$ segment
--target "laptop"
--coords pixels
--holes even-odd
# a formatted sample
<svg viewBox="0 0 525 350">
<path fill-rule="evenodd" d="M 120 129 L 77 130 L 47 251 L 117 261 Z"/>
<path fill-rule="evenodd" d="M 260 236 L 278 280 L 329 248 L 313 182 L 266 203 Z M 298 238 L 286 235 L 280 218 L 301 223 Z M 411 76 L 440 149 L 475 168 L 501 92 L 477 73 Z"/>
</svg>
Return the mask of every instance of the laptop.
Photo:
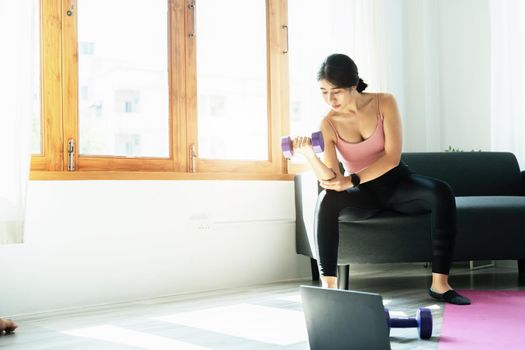
<svg viewBox="0 0 525 350">
<path fill-rule="evenodd" d="M 329 289 L 311 286 L 300 286 L 300 290 L 310 346 L 310 350 L 390 350 L 390 344 L 388 328 L 382 298 L 379 294 L 347 290 Z"/>
</svg>

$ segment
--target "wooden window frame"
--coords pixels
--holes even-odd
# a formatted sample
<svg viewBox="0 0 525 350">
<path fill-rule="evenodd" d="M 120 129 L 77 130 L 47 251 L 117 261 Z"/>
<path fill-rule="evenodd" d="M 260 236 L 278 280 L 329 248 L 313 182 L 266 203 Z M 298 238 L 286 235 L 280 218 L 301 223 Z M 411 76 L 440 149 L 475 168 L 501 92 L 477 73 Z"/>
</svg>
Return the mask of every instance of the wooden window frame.
<svg viewBox="0 0 525 350">
<path fill-rule="evenodd" d="M 79 156 L 74 152 L 76 171 L 67 171 L 67 144 L 69 139 L 78 140 L 78 82 L 77 15 L 67 16 L 66 12 L 70 9 L 71 0 L 41 0 L 41 19 L 42 155 L 32 155 L 31 166 L 31 180 L 117 179 L 250 179 L 289 180 L 293 177 L 287 174 L 288 161 L 281 155 L 279 138 L 289 132 L 287 30 L 287 0 L 266 0 L 268 120 L 268 161 L 202 159 L 198 157 L 196 54 L 196 41 L 199 35 L 191 35 L 194 27 L 195 0 L 168 0 L 169 82 L 170 153 L 168 158 L 139 158 L 96 156 Z"/>
<path fill-rule="evenodd" d="M 59 60 L 61 44 L 60 31 L 61 29 L 60 10 L 55 2 L 40 1 L 40 5 L 41 53 L 40 57 L 41 95 L 41 154 L 33 155 L 31 159 L 31 173 L 38 171 L 62 171 L 63 155 L 62 147 L 63 143 L 62 117 L 61 104 L 61 69 Z"/>
</svg>

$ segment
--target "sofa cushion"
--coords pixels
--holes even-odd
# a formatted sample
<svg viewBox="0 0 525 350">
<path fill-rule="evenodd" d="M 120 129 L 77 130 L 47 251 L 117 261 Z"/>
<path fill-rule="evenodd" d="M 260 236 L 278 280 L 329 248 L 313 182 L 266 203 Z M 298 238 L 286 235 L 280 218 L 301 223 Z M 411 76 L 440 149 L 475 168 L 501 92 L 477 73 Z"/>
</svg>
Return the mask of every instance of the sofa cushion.
<svg viewBox="0 0 525 350">
<path fill-rule="evenodd" d="M 351 215 L 347 215 L 345 208 L 339 216 L 339 226 L 340 238 L 338 264 L 365 263 L 409 262 L 428 261 L 431 255 L 430 214 L 414 215 L 403 215 L 393 211 L 385 210 L 366 220 L 352 221 Z"/>
<path fill-rule="evenodd" d="M 459 260 L 463 258 L 470 259 L 472 252 L 476 251 L 476 259 L 505 259 L 520 255 L 525 249 L 525 196 L 472 196 L 470 197 L 456 197 L 458 237 L 456 243 L 455 258 Z M 499 251 L 504 251 L 506 255 L 494 255 Z"/>
</svg>

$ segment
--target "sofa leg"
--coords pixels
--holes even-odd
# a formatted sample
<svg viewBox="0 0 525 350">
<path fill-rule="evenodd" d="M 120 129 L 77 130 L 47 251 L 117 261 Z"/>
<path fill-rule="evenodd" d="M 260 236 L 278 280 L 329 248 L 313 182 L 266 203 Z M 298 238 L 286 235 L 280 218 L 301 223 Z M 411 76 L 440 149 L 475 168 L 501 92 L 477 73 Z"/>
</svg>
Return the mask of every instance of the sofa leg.
<svg viewBox="0 0 525 350">
<path fill-rule="evenodd" d="M 518 270 L 519 274 L 525 274 L 525 259 L 519 259 L 517 260 L 518 266 Z"/>
<path fill-rule="evenodd" d="M 338 274 L 338 289 L 342 289 L 347 290 L 349 289 L 349 266 L 348 264 L 346 265 L 338 265 L 337 276 Z"/>
<path fill-rule="evenodd" d="M 319 270 L 317 262 L 317 260 L 313 258 L 310 258 L 311 267 L 312 277 L 312 281 L 319 281 L 320 277 L 319 274 Z"/>
</svg>

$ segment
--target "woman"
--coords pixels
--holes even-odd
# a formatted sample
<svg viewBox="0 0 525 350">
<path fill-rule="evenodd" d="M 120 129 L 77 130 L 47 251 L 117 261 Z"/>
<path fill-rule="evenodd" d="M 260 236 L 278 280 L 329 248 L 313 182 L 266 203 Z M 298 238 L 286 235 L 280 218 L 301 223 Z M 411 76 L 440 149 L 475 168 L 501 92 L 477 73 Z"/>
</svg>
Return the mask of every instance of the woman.
<svg viewBox="0 0 525 350">
<path fill-rule="evenodd" d="M 0 334 L 5 331 L 7 333 L 13 333 L 18 326 L 13 321 L 8 319 L 4 319 L 0 318 Z"/>
<path fill-rule="evenodd" d="M 413 173 L 400 161 L 402 146 L 402 130 L 400 117 L 394 97 L 387 93 L 363 93 L 367 85 L 359 77 L 357 67 L 352 59 L 342 54 L 332 54 L 324 61 L 318 73 L 318 79 L 322 96 L 331 109 L 320 125 L 325 145 L 322 161 L 314 154 L 309 137 L 298 137 L 293 140 L 294 151 L 305 156 L 324 190 L 320 194 L 318 200 L 315 233 L 323 288 L 337 288 L 336 270 L 339 237 L 338 226 L 339 212 L 344 208 L 351 208 L 355 220 L 364 220 L 384 209 L 389 209 L 408 214 L 413 214 L 431 211 L 432 256 L 432 282 L 429 293 L 432 298 L 460 305 L 470 304 L 470 300 L 457 293 L 448 283 L 448 276 L 451 264 L 456 232 L 456 215 L 455 198 L 449 185 L 442 181 Z M 344 165 L 345 173 L 339 171 L 339 160 Z"/>
</svg>

